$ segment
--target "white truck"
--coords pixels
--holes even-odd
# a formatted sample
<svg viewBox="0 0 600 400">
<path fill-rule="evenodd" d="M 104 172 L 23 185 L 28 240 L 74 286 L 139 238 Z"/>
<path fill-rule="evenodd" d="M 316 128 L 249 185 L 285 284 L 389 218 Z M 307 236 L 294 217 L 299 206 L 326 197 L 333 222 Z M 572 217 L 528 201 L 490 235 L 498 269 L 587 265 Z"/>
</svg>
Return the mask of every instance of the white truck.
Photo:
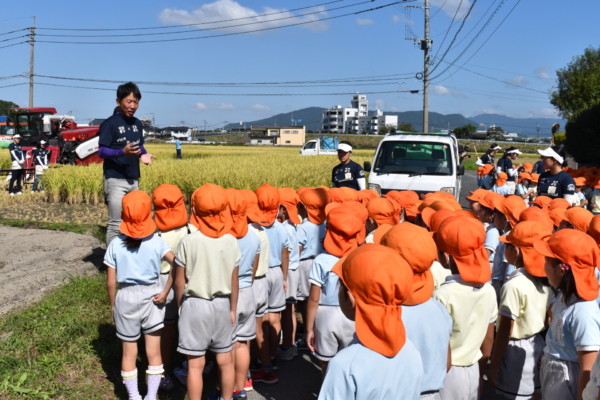
<svg viewBox="0 0 600 400">
<path fill-rule="evenodd" d="M 339 139 L 336 137 L 333 138 L 329 137 L 320 137 L 309 141 L 305 143 L 303 147 L 298 154 L 303 155 L 337 155 L 337 146 L 339 143 Z"/>
<path fill-rule="evenodd" d="M 464 172 L 464 166 L 460 165 L 457 139 L 452 135 L 445 133 L 440 134 L 432 133 L 427 134 L 419 133 L 396 133 L 386 135 L 378 145 L 373 162 L 364 162 L 364 170 L 370 172 L 368 180 L 368 188 L 384 194 L 392 190 L 412 190 L 421 195 L 436 191 L 451 193 L 459 200 Z"/>
</svg>

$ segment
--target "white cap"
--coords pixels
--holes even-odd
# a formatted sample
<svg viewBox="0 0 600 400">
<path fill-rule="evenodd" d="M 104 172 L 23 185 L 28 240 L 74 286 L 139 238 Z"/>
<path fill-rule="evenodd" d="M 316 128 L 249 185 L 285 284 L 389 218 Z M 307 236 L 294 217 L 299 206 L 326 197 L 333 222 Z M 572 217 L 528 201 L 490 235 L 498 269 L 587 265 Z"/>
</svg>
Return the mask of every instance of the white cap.
<svg viewBox="0 0 600 400">
<path fill-rule="evenodd" d="M 14 134 L 16 135 L 13 135 L 13 139 L 17 138 L 21 138 L 22 137 L 18 134 Z"/>
<path fill-rule="evenodd" d="M 340 150 L 346 152 L 350 152 L 352 151 L 352 147 L 350 145 L 343 143 L 339 143 L 341 144 L 338 144 L 337 150 Z"/>
<path fill-rule="evenodd" d="M 537 151 L 541 156 L 546 157 L 552 158 L 554 159 L 562 165 L 564 161 L 564 158 L 562 157 L 557 153 L 550 147 L 542 150 L 538 149 Z"/>
<path fill-rule="evenodd" d="M 500 146 L 496 145 L 497 146 L 491 149 L 493 150 L 501 150 L 502 148 Z"/>
<path fill-rule="evenodd" d="M 519 155 L 524 154 L 517 149 L 513 149 L 515 150 L 510 150 L 506 153 L 511 154 L 517 154 Z"/>
<path fill-rule="evenodd" d="M 47 142 L 43 140 L 42 140 L 38 143 L 41 145 L 45 145 Z"/>
</svg>

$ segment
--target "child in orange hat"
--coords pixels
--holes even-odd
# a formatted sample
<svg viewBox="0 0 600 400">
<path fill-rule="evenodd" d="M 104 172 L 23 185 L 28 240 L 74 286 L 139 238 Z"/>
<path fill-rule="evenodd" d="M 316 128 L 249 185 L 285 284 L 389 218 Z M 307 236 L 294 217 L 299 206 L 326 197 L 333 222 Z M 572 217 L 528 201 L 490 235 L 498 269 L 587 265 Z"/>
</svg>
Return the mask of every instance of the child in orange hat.
<svg viewBox="0 0 600 400">
<path fill-rule="evenodd" d="M 546 258 L 544 269 L 551 285 L 557 287 L 560 291 L 552 306 L 552 321 L 546 336 L 546 344 L 541 364 L 541 392 L 543 400 L 581 399 L 583 391 L 590 378 L 590 372 L 600 348 L 600 310 L 596 302 L 598 295 L 598 281 L 595 276 L 595 270 L 600 261 L 598 247 L 592 238 L 582 232 L 567 229 L 556 232 L 548 241 L 539 240 L 533 243 L 535 249 Z"/>
<path fill-rule="evenodd" d="M 158 229 L 158 234 L 172 249 L 176 249 L 181 239 L 191 233 L 197 231 L 196 227 L 188 223 L 189 218 L 183 195 L 179 187 L 169 184 L 162 184 L 155 189 L 152 195 L 154 210 L 154 219 Z M 171 289 L 165 305 L 165 314 L 164 327 L 161 338 L 161 355 L 165 371 L 170 370 L 173 344 L 176 334 L 176 324 L 178 316 L 178 307 L 173 288 Z M 174 279 L 174 273 L 169 262 L 163 261 L 161 265 L 161 283 L 165 288 L 169 278 Z M 160 390 L 170 391 L 174 386 L 169 374 L 166 372 L 160 384 Z M 186 375 L 187 371 L 183 370 Z"/>
<path fill-rule="evenodd" d="M 319 395 L 319 400 L 358 399 L 419 399 L 423 378 L 423 365 L 420 355 L 408 336 L 402 318 L 404 310 L 402 305 L 412 292 L 412 270 L 405 260 L 390 248 L 374 244 L 366 244 L 348 255 L 346 259 L 337 263 L 332 272 L 340 278 L 339 302 L 341 310 L 348 319 L 355 321 L 356 335 L 350 346 L 342 350 L 331 360 L 326 377 Z"/>
<path fill-rule="evenodd" d="M 494 335 L 494 324 L 497 318 L 498 309 L 494 290 L 489 283 L 491 276 L 488 257 L 484 247 L 485 232 L 481 223 L 473 218 L 451 217 L 445 220 L 434 235 L 434 239 L 439 249 L 448 255 L 450 268 L 453 274 L 434 292 L 433 297 L 444 305 L 453 319 L 453 327 L 450 339 L 452 366 L 447 375 L 440 393 L 442 400 L 477 399 L 479 394 L 479 383 L 491 351 Z"/>
<path fill-rule="evenodd" d="M 192 222 L 199 230 L 183 238 L 178 245 L 176 262 L 178 266 L 176 273 L 175 289 L 179 307 L 179 339 L 178 352 L 187 355 L 188 371 L 187 385 L 189 400 L 200 400 L 202 394 L 203 384 L 202 372 L 205 364 L 205 356 L 207 349 L 215 353 L 220 372 L 220 397 L 226 400 L 230 400 L 234 391 L 235 373 L 232 350 L 239 290 L 238 272 L 241 259 L 241 251 L 236 238 L 230 234 L 233 222 L 226 192 L 221 186 L 206 183 L 192 194 Z"/>
<path fill-rule="evenodd" d="M 504 196 L 509 194 L 510 196 L 511 192 L 510 188 L 506 183 L 508 179 L 508 175 L 504 172 L 500 172 L 497 176 L 494 186 L 491 189 L 491 191 L 498 193 Z"/>
<path fill-rule="evenodd" d="M 488 192 L 487 190 L 483 189 L 477 189 L 469 194 L 471 195 L 469 196 L 465 196 L 465 197 L 469 202 L 469 209 L 477 215 L 478 215 L 480 205 L 479 200 L 485 197 Z"/>
<path fill-rule="evenodd" d="M 495 224 L 495 205 L 494 200 L 502 196 L 494 192 L 488 192 L 479 202 L 478 220 L 483 224 L 486 231 L 486 238 L 484 243 L 484 247 L 490 261 L 490 269 L 493 269 L 493 264 L 497 249 L 499 247 L 500 243 L 498 239 L 500 235 L 500 231 Z"/>
<path fill-rule="evenodd" d="M 493 164 L 487 164 L 478 168 L 477 177 L 477 184 L 480 189 L 491 190 L 493 186 L 493 177 L 495 173 Z"/>
<path fill-rule="evenodd" d="M 438 301 L 432 298 L 434 287 L 434 279 L 430 269 L 435 261 L 437 254 L 436 244 L 429 231 L 412 224 L 400 224 L 393 227 L 381 240 L 381 244 L 395 250 L 410 266 L 414 274 L 411 294 L 403 304 L 402 320 L 405 326 L 407 338 L 411 340 L 421 355 L 424 369 L 424 376 L 420 391 L 431 396 L 438 393 L 443 386 L 447 371 L 451 366 L 449 341 L 452 330 L 453 321 L 445 307 Z M 433 325 L 430 321 L 437 321 Z"/>
<path fill-rule="evenodd" d="M 547 315 L 553 296 L 544 272 L 544 258 L 533 247 L 533 241 L 547 239 L 553 234 L 550 229 L 534 221 L 525 221 L 516 225 L 509 235 L 500 237 L 505 246 L 505 256 L 509 263 L 517 267 L 502 288 L 499 309 L 499 321 L 490 366 L 487 375 L 489 383 L 497 388 L 497 392 L 508 398 L 532 399 L 541 389 L 537 363 L 541 356 L 545 342 L 540 332 L 544 329 Z"/>
<path fill-rule="evenodd" d="M 579 178 L 574 178 L 575 186 L 575 192 L 573 198 L 573 206 L 582 208 L 587 209 L 588 201 L 585 196 L 582 190 L 586 185 L 586 178 L 582 177 L 577 177 Z"/>
<path fill-rule="evenodd" d="M 308 346 L 320 363 L 323 376 L 325 376 L 328 362 L 342 349 L 348 346 L 352 339 L 354 332 L 354 324 L 343 315 L 340 309 L 337 295 L 339 287 L 338 276 L 330 271 L 339 259 L 358 247 L 364 241 L 366 216 L 361 214 L 351 203 L 345 203 L 329 210 L 327 217 L 327 229 L 324 241 L 325 252 L 315 257 L 309 276 L 311 286 L 307 309 L 307 317 L 306 326 Z"/>
<path fill-rule="evenodd" d="M 582 208 L 578 207 L 574 207 L 564 211 L 562 216 L 563 220 L 559 223 L 559 230 L 564 229 L 575 229 L 585 233 L 587 233 L 592 219 L 594 217 L 592 213 Z"/>
<path fill-rule="evenodd" d="M 366 243 L 374 243 L 373 236 L 377 228 L 381 225 L 387 224 L 388 225 L 396 225 L 399 221 L 399 216 L 395 207 L 391 200 L 384 198 L 378 198 L 370 201 L 367 205 L 367 210 L 370 218 L 367 221 L 366 228 L 367 232 Z"/>
<path fill-rule="evenodd" d="M 120 230 L 122 234 L 110 242 L 104 258 L 104 263 L 107 267 L 107 289 L 117 335 L 122 340 L 122 351 L 121 374 L 129 395 L 129 399 L 142 400 L 138 390 L 138 373 L 136 367 L 136 361 L 138 353 L 137 341 L 143 332 L 144 336 L 149 366 L 147 371 L 148 389 L 146 399 L 155 400 L 164 371 L 161 355 L 161 331 L 164 325 L 165 313 L 164 305 L 171 289 L 173 278 L 169 275 L 166 284 L 162 285 L 160 279 L 162 260 L 173 263 L 174 255 L 169 245 L 157 235 L 153 235 L 157 227 L 151 217 L 151 199 L 145 192 L 134 190 L 123 197 Z M 120 287 L 117 293 L 117 281 Z"/>
<path fill-rule="evenodd" d="M 527 206 L 529 205 L 529 201 L 535 199 L 536 192 L 536 188 L 531 185 L 532 178 L 529 172 L 525 172 L 520 173 L 517 183 L 515 194 L 523 198 Z"/>
</svg>

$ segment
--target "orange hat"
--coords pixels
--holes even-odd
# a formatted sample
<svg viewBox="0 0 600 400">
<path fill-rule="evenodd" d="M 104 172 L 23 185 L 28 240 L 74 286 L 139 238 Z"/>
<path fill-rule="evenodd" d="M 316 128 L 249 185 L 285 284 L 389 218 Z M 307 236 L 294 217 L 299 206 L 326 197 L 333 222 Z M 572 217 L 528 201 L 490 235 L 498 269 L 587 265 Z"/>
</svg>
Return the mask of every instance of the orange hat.
<svg viewBox="0 0 600 400">
<path fill-rule="evenodd" d="M 555 198 L 550 201 L 549 206 L 549 211 L 551 211 L 555 209 L 561 209 L 566 210 L 570 208 L 571 208 L 571 204 L 566 200 L 563 198 Z"/>
<path fill-rule="evenodd" d="M 540 174 L 535 173 L 531 173 L 531 181 L 535 183 L 538 183 L 539 181 L 539 176 Z"/>
<path fill-rule="evenodd" d="M 275 221 L 279 211 L 280 199 L 280 195 L 278 189 L 268 184 L 264 184 L 255 190 L 255 193 L 257 197 L 257 203 L 259 208 L 265 216 L 266 226 L 272 225 Z"/>
<path fill-rule="evenodd" d="M 122 199 L 122 214 L 121 212 L 122 221 L 120 225 L 120 231 L 125 235 L 135 239 L 141 239 L 149 236 L 154 233 L 156 229 L 156 225 L 151 216 L 151 200 L 149 195 L 139 190 L 135 190 L 125 195 Z"/>
<path fill-rule="evenodd" d="M 570 223 L 575 229 L 585 233 L 587 233 L 591 222 L 594 216 L 591 212 L 585 209 L 579 207 L 575 207 L 569 209 L 565 211 L 564 216 L 564 220 Z"/>
<path fill-rule="evenodd" d="M 396 356 L 406 342 L 406 332 L 401 318 L 402 314 L 402 305 L 411 293 L 412 285 L 412 270 L 406 261 L 390 248 L 374 244 L 367 244 L 349 254 L 347 258 L 340 260 L 331 271 L 338 275 L 344 284 L 356 299 L 355 322 L 356 333 L 361 343 L 366 347 L 388 358 Z"/>
<path fill-rule="evenodd" d="M 381 244 L 381 240 L 385 234 L 394 226 L 386 224 L 385 224 L 378 226 L 378 227 L 374 232 L 373 236 L 373 240 L 375 244 Z"/>
<path fill-rule="evenodd" d="M 526 172 L 522 172 L 521 174 L 520 172 L 518 179 L 518 183 L 521 183 L 523 179 L 527 179 L 527 180 L 531 181 L 532 178 L 530 173 Z"/>
<path fill-rule="evenodd" d="M 417 193 L 409 190 L 409 191 L 396 192 L 392 199 L 396 201 L 405 211 L 406 216 L 410 218 L 414 218 L 418 212 L 418 207 L 417 202 L 420 200 Z M 393 192 L 389 192 L 388 195 L 388 196 Z"/>
<path fill-rule="evenodd" d="M 598 296 L 598 281 L 595 275 L 595 270 L 600 260 L 598 246 L 592 238 L 584 233 L 576 230 L 568 229 L 557 231 L 548 241 L 538 240 L 533 243 L 535 249 L 544 256 L 557 259 L 568 266 L 572 271 L 575 281 L 577 293 L 581 298 L 587 301 L 595 300 Z"/>
<path fill-rule="evenodd" d="M 297 193 L 299 197 L 300 195 L 300 194 L 306 190 L 310 189 L 314 189 L 310 187 L 299 187 L 301 188 L 297 189 L 296 193 Z"/>
<path fill-rule="evenodd" d="M 519 217 L 521 212 L 525 210 L 527 206 L 524 201 L 520 196 L 510 195 L 503 200 L 500 204 L 499 211 L 507 217 L 512 227 L 514 227 L 519 221 Z"/>
<path fill-rule="evenodd" d="M 226 191 L 228 202 L 232 218 L 232 225 L 230 233 L 238 239 L 243 238 L 248 233 L 248 225 L 246 213 L 247 207 L 247 202 L 244 194 L 237 190 L 229 188 Z"/>
<path fill-rule="evenodd" d="M 533 221 L 537 222 L 541 224 L 549 230 L 552 231 L 554 227 L 553 221 L 550 218 L 546 212 L 541 209 L 537 207 L 528 207 L 520 213 L 519 218 L 520 222 L 529 221 Z"/>
<path fill-rule="evenodd" d="M 531 174 L 533 170 L 534 165 L 531 163 L 525 163 L 523 166 L 525 172 Z"/>
<path fill-rule="evenodd" d="M 557 228 L 564 219 L 564 215 L 566 210 L 562 209 L 555 209 L 550 211 L 548 215 L 551 220 L 552 220 L 554 224 Z"/>
<path fill-rule="evenodd" d="M 370 200 L 379 198 L 380 197 L 378 193 L 374 190 L 370 189 L 363 189 L 365 190 L 360 190 L 357 194 L 362 204 L 366 205 Z"/>
<path fill-rule="evenodd" d="M 434 239 L 437 245 L 438 249 L 453 257 L 457 265 L 460 276 L 465 282 L 482 285 L 490 280 L 491 276 L 491 271 L 488 257 L 484 245 L 486 234 L 482 223 L 473 219 L 460 217 L 450 217 L 443 221 L 439 229 L 434 235 Z"/>
<path fill-rule="evenodd" d="M 496 180 L 496 186 L 500 187 L 504 186 L 504 185 L 508 178 L 508 176 L 506 173 L 502 172 L 498 174 Z"/>
<path fill-rule="evenodd" d="M 521 249 L 523 254 L 523 261 L 527 272 L 536 277 L 546 277 L 544 269 L 545 260 L 543 256 L 533 248 L 533 242 L 537 240 L 546 240 L 552 236 L 552 230 L 535 221 L 525 221 L 516 225 L 507 236 L 502 236 L 498 239 L 505 243 L 509 243 Z"/>
<path fill-rule="evenodd" d="M 478 172 L 477 173 L 480 178 L 482 178 L 486 175 L 487 175 L 494 170 L 494 169 L 493 165 L 489 164 L 485 164 L 484 166 L 478 168 Z"/>
<path fill-rule="evenodd" d="M 187 224 L 189 218 L 185 203 L 183 194 L 178 186 L 167 184 L 162 184 L 153 191 L 153 201 L 155 212 L 155 222 L 159 230 L 163 231 L 167 231 L 181 227 Z"/>
<path fill-rule="evenodd" d="M 589 226 L 587 234 L 588 233 L 596 242 L 600 247 L 600 215 L 595 215 L 592 219 Z"/>
<path fill-rule="evenodd" d="M 418 207 L 418 213 L 422 213 L 423 209 L 427 208 L 428 207 L 434 203 L 438 201 L 445 202 L 444 198 L 438 195 L 435 195 L 424 199 Z"/>
<path fill-rule="evenodd" d="M 359 204 L 355 205 L 349 204 L 342 204 L 332 209 L 327 215 L 327 229 L 324 244 L 325 249 L 328 253 L 337 257 L 342 257 L 362 244 L 366 235 L 365 223 L 367 219 L 366 210 Z M 361 207 L 366 214 L 361 214 L 356 206 Z"/>
<path fill-rule="evenodd" d="M 537 196 L 536 199 L 530 204 L 534 204 L 538 206 L 544 210 L 548 210 L 549 205 L 552 200 L 552 198 L 547 196 Z"/>
<path fill-rule="evenodd" d="M 320 225 L 325 222 L 326 219 L 325 208 L 330 201 L 328 192 L 320 187 L 315 189 L 310 189 L 303 191 L 300 195 L 300 200 L 306 209 L 309 221 L 316 225 Z"/>
<path fill-rule="evenodd" d="M 293 189 L 289 188 L 279 188 L 280 202 L 286 209 L 289 217 L 292 223 L 298 225 L 302 222 L 298 214 L 297 205 L 300 201 L 299 197 Z"/>
<path fill-rule="evenodd" d="M 430 228 L 430 222 L 431 218 L 437 211 L 445 209 L 446 210 L 454 211 L 453 207 L 447 203 L 443 201 L 436 201 L 429 206 L 423 209 L 421 215 L 424 223 Z"/>
<path fill-rule="evenodd" d="M 479 201 L 480 205 L 489 209 L 494 210 L 499 209 L 502 202 L 505 198 L 500 194 L 495 192 L 487 191 L 486 195 L 481 199 Z"/>
<path fill-rule="evenodd" d="M 269 225 L 267 222 L 267 218 L 259 208 L 258 205 L 258 200 L 256 195 L 253 191 L 246 189 L 239 190 L 244 196 L 246 200 L 247 206 L 246 214 L 248 219 L 253 222 L 257 223 L 263 226 Z"/>
<path fill-rule="evenodd" d="M 483 198 L 490 192 L 484 189 L 476 189 L 476 190 L 472 192 L 470 196 L 466 196 L 465 198 L 470 201 L 477 202 L 478 202 Z"/>
<path fill-rule="evenodd" d="M 575 186 L 578 187 L 586 185 L 586 178 L 580 177 L 576 178 L 574 178 Z"/>
<path fill-rule="evenodd" d="M 446 218 L 451 217 L 457 216 L 455 211 L 445 209 L 436 212 L 429 218 L 429 222 L 428 227 L 430 228 L 430 232 L 434 233 L 438 231 L 441 224 Z M 428 223 L 427 222 L 424 218 L 424 222 Z"/>
<path fill-rule="evenodd" d="M 373 219 L 378 225 L 388 224 L 390 225 L 394 225 L 398 223 L 398 215 L 394 206 L 392 202 L 385 198 L 377 198 L 369 201 L 366 207 L 368 214 L 369 218 Z"/>
<path fill-rule="evenodd" d="M 206 183 L 196 190 L 192 196 L 193 213 L 191 223 L 195 226 L 206 236 L 213 238 L 219 238 L 230 232 L 233 222 L 226 192 L 221 186 L 210 183 Z"/>
<path fill-rule="evenodd" d="M 339 188 L 333 188 L 328 191 L 330 196 L 331 202 L 339 203 L 343 203 L 351 201 L 360 202 L 360 200 L 357 194 L 358 192 L 353 189 L 345 187 Z"/>
<path fill-rule="evenodd" d="M 411 296 L 404 303 L 408 305 L 415 305 L 423 303 L 431 298 L 434 290 L 434 280 L 430 269 L 437 256 L 437 247 L 430 233 L 425 229 L 409 223 L 401 223 L 392 228 L 381 240 L 381 244 L 391 248 L 407 261 L 414 273 Z"/>
<path fill-rule="evenodd" d="M 477 215 L 473 212 L 469 210 L 465 210 L 461 209 L 462 210 L 456 210 L 454 213 L 458 216 L 462 216 L 468 218 L 478 219 Z"/>
</svg>

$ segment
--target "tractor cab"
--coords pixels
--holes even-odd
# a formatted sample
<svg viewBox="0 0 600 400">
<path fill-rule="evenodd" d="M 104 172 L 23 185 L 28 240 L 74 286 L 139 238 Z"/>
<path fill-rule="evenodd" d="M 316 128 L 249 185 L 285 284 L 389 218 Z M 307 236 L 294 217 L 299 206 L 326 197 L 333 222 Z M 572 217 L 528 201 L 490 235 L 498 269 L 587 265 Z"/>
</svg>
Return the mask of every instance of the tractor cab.
<svg viewBox="0 0 600 400">
<path fill-rule="evenodd" d="M 18 134 L 22 137 L 20 144 L 25 147 L 33 147 L 37 146 L 38 142 L 43 139 L 48 142 L 53 141 L 50 145 L 56 145 L 58 141 L 58 135 L 60 132 L 60 125 L 56 129 L 44 130 L 44 117 L 56 114 L 56 109 L 52 108 L 46 108 L 38 107 L 36 108 L 13 108 L 8 111 L 7 126 L 7 130 L 11 130 L 13 134 Z"/>
</svg>

